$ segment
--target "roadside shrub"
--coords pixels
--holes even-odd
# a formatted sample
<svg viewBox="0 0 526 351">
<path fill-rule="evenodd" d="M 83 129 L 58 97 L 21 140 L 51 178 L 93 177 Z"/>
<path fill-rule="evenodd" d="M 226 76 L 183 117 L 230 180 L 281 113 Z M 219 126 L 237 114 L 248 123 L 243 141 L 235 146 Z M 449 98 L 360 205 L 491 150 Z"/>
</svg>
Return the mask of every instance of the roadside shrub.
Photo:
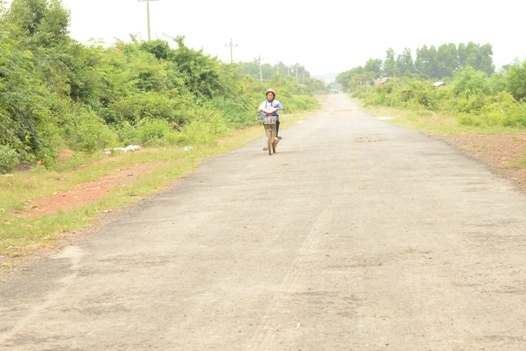
<svg viewBox="0 0 526 351">
<path fill-rule="evenodd" d="M 408 103 L 414 99 L 415 95 L 413 90 L 409 88 L 405 87 L 402 88 L 395 93 L 397 100 L 403 104 Z"/>
<path fill-rule="evenodd" d="M 478 71 L 473 68 L 469 66 L 464 66 L 454 73 L 454 76 L 452 82 L 452 87 L 453 91 L 456 95 L 461 96 L 469 97 L 473 95 L 483 94 L 487 95 L 491 92 L 488 74 L 482 71 Z"/>
<path fill-rule="evenodd" d="M 133 126 L 127 122 L 117 125 L 114 129 L 120 144 L 124 146 L 125 145 L 135 144 L 139 143 L 139 134 L 137 128 Z"/>
<path fill-rule="evenodd" d="M 145 92 L 124 97 L 113 103 L 108 109 L 110 110 L 105 116 L 111 116 L 115 119 L 117 123 L 128 123 L 132 125 L 140 124 L 143 119 L 156 119 L 168 121 L 177 129 L 187 123 L 187 118 L 188 111 L 192 109 L 184 97 L 175 98 L 156 92 Z"/>
<path fill-rule="evenodd" d="M 526 62 L 521 63 L 517 62 L 510 66 L 506 74 L 506 83 L 507 89 L 514 97 L 518 101 L 526 101 Z"/>
<path fill-rule="evenodd" d="M 502 123 L 505 126 L 509 127 L 522 128 L 526 127 L 526 106 L 523 104 L 516 103 L 510 107 L 504 117 Z"/>
<path fill-rule="evenodd" d="M 435 110 L 437 112 L 443 113 L 451 115 L 455 115 L 457 112 L 456 104 L 457 98 L 449 87 L 442 87 L 438 89 Z"/>
<path fill-rule="evenodd" d="M 284 103 L 285 107 L 285 112 L 292 113 L 320 106 L 319 103 L 312 95 L 292 95 L 286 102 L 286 106 L 284 101 L 279 100 Z"/>
<path fill-rule="evenodd" d="M 179 145 L 184 143 L 186 139 L 185 138 L 181 133 L 177 132 L 171 132 L 164 137 L 163 141 L 163 145 L 166 146 L 174 146 Z"/>
<path fill-rule="evenodd" d="M 201 144 L 209 144 L 214 142 L 221 136 L 225 134 L 228 129 L 223 119 L 219 113 L 210 111 L 206 115 L 202 115 L 198 120 L 195 120 L 183 127 L 181 133 L 186 141 L 190 143 Z"/>
<path fill-rule="evenodd" d="M 504 112 L 496 110 L 492 110 L 492 111 L 485 112 L 479 116 L 481 125 L 490 126 L 503 126 L 504 124 L 504 120 L 506 116 Z"/>
<path fill-rule="evenodd" d="M 0 173 L 4 174 L 12 171 L 13 169 L 20 161 L 18 153 L 11 147 L 7 145 L 0 145 Z"/>
<path fill-rule="evenodd" d="M 486 103 L 486 96 L 482 94 L 475 94 L 477 95 L 472 95 L 468 97 L 458 97 L 456 106 L 459 112 L 464 113 L 478 114 Z"/>
<path fill-rule="evenodd" d="M 70 142 L 70 148 L 74 150 L 87 152 L 88 153 L 92 153 L 96 151 L 115 144 L 117 139 L 115 133 L 111 130 L 109 126 L 105 124 L 103 120 L 94 113 L 86 110 L 81 110 L 75 117 L 75 127 L 76 127 L 72 133 L 72 139 Z"/>
<path fill-rule="evenodd" d="M 469 114 L 463 113 L 458 116 L 458 120 L 459 124 L 479 127 L 496 126 L 502 126 L 505 115 L 500 111 L 492 110 L 494 111 L 487 111 L 483 113 L 477 114 Z"/>
<path fill-rule="evenodd" d="M 473 126 L 480 126 L 480 120 L 477 119 L 474 115 L 466 113 L 459 113 L 457 117 L 457 120 L 460 125 Z"/>
<path fill-rule="evenodd" d="M 255 111 L 257 107 L 255 103 L 253 104 L 246 98 L 242 97 L 234 101 L 223 97 L 214 97 L 207 111 L 197 111 L 197 113 L 209 113 L 214 110 L 221 111 L 226 124 L 233 127 L 245 127 L 250 125 L 254 118 Z"/>
<path fill-rule="evenodd" d="M 373 91 L 373 90 L 367 94 L 365 99 L 366 105 L 379 106 L 386 106 L 390 107 L 392 106 L 391 101 L 391 97 L 387 94 L 383 92 Z"/>
<path fill-rule="evenodd" d="M 137 128 L 138 143 L 144 146 L 161 146 L 172 145 L 179 139 L 176 132 L 172 128 L 170 124 L 167 121 L 155 119 L 147 119 L 142 121 Z"/>
<path fill-rule="evenodd" d="M 471 102 L 475 101 L 478 105 L 479 111 L 466 109 L 465 113 L 470 115 L 470 119 L 463 115 L 462 118 L 463 124 L 467 124 L 479 126 L 494 126 L 517 127 L 526 125 L 525 106 L 524 104 L 517 103 L 511 94 L 507 92 L 501 92 L 495 95 L 487 96 L 477 95 L 478 99 L 473 99 L 473 97 L 469 99 Z"/>
</svg>

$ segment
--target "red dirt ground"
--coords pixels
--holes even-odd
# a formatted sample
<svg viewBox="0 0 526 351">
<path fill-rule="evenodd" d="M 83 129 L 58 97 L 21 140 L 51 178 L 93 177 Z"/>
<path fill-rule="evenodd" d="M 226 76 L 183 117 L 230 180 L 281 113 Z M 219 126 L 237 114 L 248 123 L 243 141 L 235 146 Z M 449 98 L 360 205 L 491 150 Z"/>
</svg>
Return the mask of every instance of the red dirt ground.
<svg viewBox="0 0 526 351">
<path fill-rule="evenodd" d="M 122 169 L 115 173 L 101 178 L 97 181 L 82 183 L 77 185 L 76 189 L 64 192 L 58 192 L 47 198 L 40 199 L 32 202 L 30 210 L 18 211 L 18 213 L 32 216 L 39 216 L 56 212 L 74 209 L 91 202 L 97 201 L 112 189 L 116 187 L 126 186 L 134 181 L 138 177 L 148 173 L 158 165 L 155 163 L 149 163 L 147 164 L 139 164 L 132 168 Z"/>
<path fill-rule="evenodd" d="M 512 181 L 521 190 L 526 192 L 526 132 L 519 134 L 487 135 L 440 136 L 439 138 L 457 149 L 462 153 L 472 158 L 480 161 L 490 166 L 494 172 Z M 522 162 L 522 167 L 512 165 L 518 162 Z"/>
</svg>

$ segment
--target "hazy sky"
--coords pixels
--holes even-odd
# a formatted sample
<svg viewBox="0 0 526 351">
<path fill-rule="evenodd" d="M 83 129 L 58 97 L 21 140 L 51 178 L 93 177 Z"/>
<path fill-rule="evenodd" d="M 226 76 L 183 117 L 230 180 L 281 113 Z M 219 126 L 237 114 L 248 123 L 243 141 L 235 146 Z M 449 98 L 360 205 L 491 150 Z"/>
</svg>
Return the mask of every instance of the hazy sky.
<svg viewBox="0 0 526 351">
<path fill-rule="evenodd" d="M 481 1 L 444 0 L 431 2 L 422 0 L 365 0 L 356 2 L 341 0 L 326 0 L 315 2 L 292 0 L 268 1 L 238 0 L 151 0 L 149 4 L 151 39 L 169 39 L 183 34 L 187 46 L 226 62 L 231 60 L 230 41 L 234 44 L 232 56 L 234 62 L 250 62 L 260 57 L 263 63 L 275 64 L 280 61 L 287 65 L 302 64 L 313 76 L 331 73 L 339 73 L 364 64 L 370 58 L 385 59 L 386 50 L 392 48 L 398 56 L 406 47 L 411 50 L 412 56 L 416 59 L 416 49 L 425 46 L 474 42 L 481 45 L 489 43 L 493 48 L 493 59 L 497 68 L 516 59 L 522 62 L 526 60 L 526 42 L 522 39 L 524 16 L 517 0 Z M 145 0 L 63 0 L 63 5 L 71 11 L 70 35 L 83 43 L 92 38 L 101 38 L 107 44 L 112 44 L 116 38 L 129 42 L 131 33 L 141 39 L 147 39 L 147 6 Z"/>
</svg>

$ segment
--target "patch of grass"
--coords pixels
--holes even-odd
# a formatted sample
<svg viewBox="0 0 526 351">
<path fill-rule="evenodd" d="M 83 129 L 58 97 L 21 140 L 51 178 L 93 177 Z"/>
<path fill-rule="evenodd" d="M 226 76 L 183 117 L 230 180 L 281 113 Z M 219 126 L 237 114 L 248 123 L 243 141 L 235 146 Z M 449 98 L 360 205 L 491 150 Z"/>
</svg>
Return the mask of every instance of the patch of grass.
<svg viewBox="0 0 526 351">
<path fill-rule="evenodd" d="M 507 166 L 510 167 L 521 168 L 526 169 L 526 158 L 523 159 L 518 161 L 508 163 Z"/>
<path fill-rule="evenodd" d="M 387 122 L 410 129 L 417 130 L 434 135 L 457 135 L 480 134 L 505 134 L 523 132 L 525 129 L 516 129 L 508 127 L 498 126 L 484 126 L 466 125 L 460 124 L 456 117 L 443 115 L 428 111 L 413 111 L 381 106 L 366 106 L 359 100 L 353 98 L 352 100 L 357 104 L 365 111 L 375 116 L 387 116 L 392 117 Z"/>
</svg>

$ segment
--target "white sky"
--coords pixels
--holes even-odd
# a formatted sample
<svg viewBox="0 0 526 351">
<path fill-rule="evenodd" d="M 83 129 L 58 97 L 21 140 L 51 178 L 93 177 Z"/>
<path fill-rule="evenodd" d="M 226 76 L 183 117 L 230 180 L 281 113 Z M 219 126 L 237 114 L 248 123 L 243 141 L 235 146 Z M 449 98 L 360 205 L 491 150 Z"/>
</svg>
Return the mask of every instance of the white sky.
<svg viewBox="0 0 526 351">
<path fill-rule="evenodd" d="M 493 46 L 493 59 L 497 69 L 517 59 L 522 62 L 526 60 L 526 44 L 522 38 L 524 31 L 524 14 L 517 0 L 481 1 L 444 0 L 440 1 L 410 0 L 364 0 L 357 2 L 341 0 L 304 1 L 294 0 L 266 1 L 235 0 L 151 0 L 149 4 L 151 39 L 167 39 L 181 35 L 185 36 L 185 45 L 225 62 L 230 62 L 230 39 L 235 46 L 231 49 L 234 62 L 250 62 L 260 57 L 263 63 L 275 64 L 280 61 L 287 65 L 301 64 L 314 76 L 332 73 L 339 73 L 363 64 L 371 58 L 384 60 L 387 49 L 393 48 L 396 55 L 401 54 L 405 48 L 410 48 L 414 60 L 416 56 L 416 49 L 425 46 L 474 42 L 481 45 L 489 43 Z M 141 39 L 147 39 L 147 4 L 138 0 L 63 0 L 63 5 L 71 11 L 70 35 L 83 43 L 92 38 L 101 38 L 108 44 L 112 44 L 115 38 L 129 42 L 131 33 Z"/>
</svg>

